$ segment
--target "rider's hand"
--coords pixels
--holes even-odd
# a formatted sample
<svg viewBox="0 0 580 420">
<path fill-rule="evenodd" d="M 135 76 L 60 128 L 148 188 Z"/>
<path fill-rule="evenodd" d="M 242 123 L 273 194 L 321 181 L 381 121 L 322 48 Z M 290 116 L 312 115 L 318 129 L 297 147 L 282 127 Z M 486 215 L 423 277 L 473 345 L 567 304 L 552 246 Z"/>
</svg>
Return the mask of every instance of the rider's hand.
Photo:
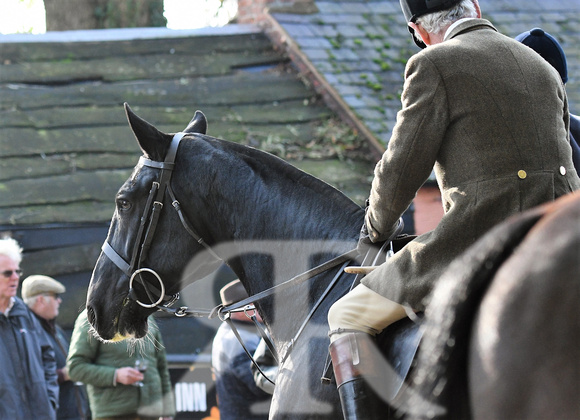
<svg viewBox="0 0 580 420">
<path fill-rule="evenodd" d="M 374 242 L 371 238 L 366 224 L 366 213 L 368 212 L 370 205 L 369 198 L 365 202 L 365 218 L 359 234 L 359 239 L 357 247 L 358 251 L 360 255 L 365 255 L 369 248 Z M 396 237 L 403 231 L 404 227 L 404 222 L 401 216 L 397 221 L 391 228 L 388 232 L 380 235 L 381 238 L 385 238 L 377 241 L 377 242 L 392 241 Z"/>
<path fill-rule="evenodd" d="M 357 249 L 360 255 L 364 255 L 368 251 L 369 247 L 373 245 L 373 242 L 371 238 L 367 228 L 366 223 L 363 223 L 359 236 L 359 240 L 358 242 Z M 402 218 L 399 218 L 395 224 L 386 235 L 386 239 L 384 241 L 391 241 L 401 234 L 404 228 L 404 223 Z M 380 239 L 379 243 L 384 242 Z"/>
<path fill-rule="evenodd" d="M 404 229 L 404 221 L 402 217 L 400 217 L 387 234 L 387 238 L 386 241 L 391 241 L 401 234 Z"/>
<path fill-rule="evenodd" d="M 373 243 L 371 239 L 365 222 L 364 221 L 359 234 L 359 247 L 362 245 L 367 246 Z"/>
<path fill-rule="evenodd" d="M 372 243 L 366 223 L 366 214 L 368 211 L 370 203 L 368 198 L 365 202 L 365 209 L 364 207 L 365 216 L 359 235 L 358 247 L 359 251 L 367 249 Z"/>
<path fill-rule="evenodd" d="M 126 385 L 130 385 L 136 382 L 140 381 L 144 379 L 144 375 L 136 369 L 131 367 L 124 367 L 116 370 L 116 382 Z"/>
</svg>

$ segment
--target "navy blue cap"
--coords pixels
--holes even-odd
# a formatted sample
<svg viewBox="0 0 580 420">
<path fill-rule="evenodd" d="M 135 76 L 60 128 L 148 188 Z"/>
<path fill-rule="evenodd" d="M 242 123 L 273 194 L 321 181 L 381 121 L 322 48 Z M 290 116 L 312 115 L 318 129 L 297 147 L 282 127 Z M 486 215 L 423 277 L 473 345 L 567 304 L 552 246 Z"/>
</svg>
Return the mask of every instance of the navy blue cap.
<svg viewBox="0 0 580 420">
<path fill-rule="evenodd" d="M 567 63 L 564 51 L 563 50 L 557 40 L 551 35 L 540 28 L 535 28 L 531 30 L 520 34 L 515 39 L 520 42 L 536 51 L 558 71 L 562 79 L 563 83 L 567 83 L 568 79 L 567 72 Z"/>
<path fill-rule="evenodd" d="M 400 0 L 400 4 L 407 22 L 415 22 L 417 18 L 425 14 L 432 13 L 448 9 L 449 9 L 462 1 L 460 0 Z"/>
</svg>

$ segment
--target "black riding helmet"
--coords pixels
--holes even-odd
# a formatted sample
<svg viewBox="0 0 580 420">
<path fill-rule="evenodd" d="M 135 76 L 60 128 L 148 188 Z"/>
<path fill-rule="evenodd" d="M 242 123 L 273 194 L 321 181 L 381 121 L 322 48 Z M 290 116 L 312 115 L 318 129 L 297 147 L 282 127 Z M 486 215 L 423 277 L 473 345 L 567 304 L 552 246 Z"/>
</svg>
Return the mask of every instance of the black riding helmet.
<svg viewBox="0 0 580 420">
<path fill-rule="evenodd" d="M 461 0 L 400 0 L 400 4 L 407 22 L 416 22 L 417 18 L 423 15 L 449 9 L 457 4 L 461 2 Z M 414 34 L 414 31 L 411 27 L 407 27 L 416 45 L 422 49 L 426 48 L 425 44 L 417 39 Z"/>
</svg>

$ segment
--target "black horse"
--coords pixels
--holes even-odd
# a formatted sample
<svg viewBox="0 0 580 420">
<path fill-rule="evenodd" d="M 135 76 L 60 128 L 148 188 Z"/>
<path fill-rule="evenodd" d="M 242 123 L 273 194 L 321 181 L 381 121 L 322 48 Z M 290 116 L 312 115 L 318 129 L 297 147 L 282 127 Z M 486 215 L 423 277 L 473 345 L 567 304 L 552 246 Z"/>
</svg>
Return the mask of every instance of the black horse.
<svg viewBox="0 0 580 420">
<path fill-rule="evenodd" d="M 126 106 L 127 118 L 144 155 L 116 196 L 116 207 L 108 236 L 94 270 L 87 298 L 89 320 L 100 337 L 106 340 L 143 337 L 146 333 L 146 318 L 157 309 L 155 304 L 168 306 L 168 296 L 176 294 L 188 284 L 209 274 L 225 262 L 241 280 L 251 296 L 326 262 L 329 268 L 310 278 L 256 301 L 256 306 L 270 333 L 281 362 L 271 410 L 271 418 L 299 418 L 334 419 L 342 417 L 336 385 L 323 385 L 320 380 L 326 365 L 329 345 L 327 315 L 330 305 L 349 290 L 355 277 L 343 273 L 343 266 L 354 258 L 364 211 L 335 188 L 268 153 L 205 135 L 207 123 L 199 111 L 182 134 L 172 135 L 163 133 L 136 115 Z"/>
</svg>

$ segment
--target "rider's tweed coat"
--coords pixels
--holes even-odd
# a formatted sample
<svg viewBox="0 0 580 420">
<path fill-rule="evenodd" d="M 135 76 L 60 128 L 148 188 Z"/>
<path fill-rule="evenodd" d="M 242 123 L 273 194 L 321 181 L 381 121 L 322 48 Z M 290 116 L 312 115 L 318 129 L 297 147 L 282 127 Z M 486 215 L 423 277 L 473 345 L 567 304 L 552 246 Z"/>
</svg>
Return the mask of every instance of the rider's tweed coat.
<svg viewBox="0 0 580 420">
<path fill-rule="evenodd" d="M 387 298 L 419 310 L 424 309 L 425 298 L 449 263 L 494 225 L 513 214 L 580 189 L 580 180 L 574 169 L 568 137 L 569 114 L 565 90 L 559 75 L 541 56 L 522 44 L 497 32 L 490 22 L 483 19 L 470 19 L 460 23 L 448 33 L 444 42 L 427 48 L 412 57 L 407 64 L 402 103 L 388 148 L 376 166 L 366 223 L 373 241 L 384 239 L 431 172 L 434 164 L 444 208 L 444 216 L 434 230 L 419 236 L 391 259 L 363 279 L 363 284 Z"/>
</svg>

